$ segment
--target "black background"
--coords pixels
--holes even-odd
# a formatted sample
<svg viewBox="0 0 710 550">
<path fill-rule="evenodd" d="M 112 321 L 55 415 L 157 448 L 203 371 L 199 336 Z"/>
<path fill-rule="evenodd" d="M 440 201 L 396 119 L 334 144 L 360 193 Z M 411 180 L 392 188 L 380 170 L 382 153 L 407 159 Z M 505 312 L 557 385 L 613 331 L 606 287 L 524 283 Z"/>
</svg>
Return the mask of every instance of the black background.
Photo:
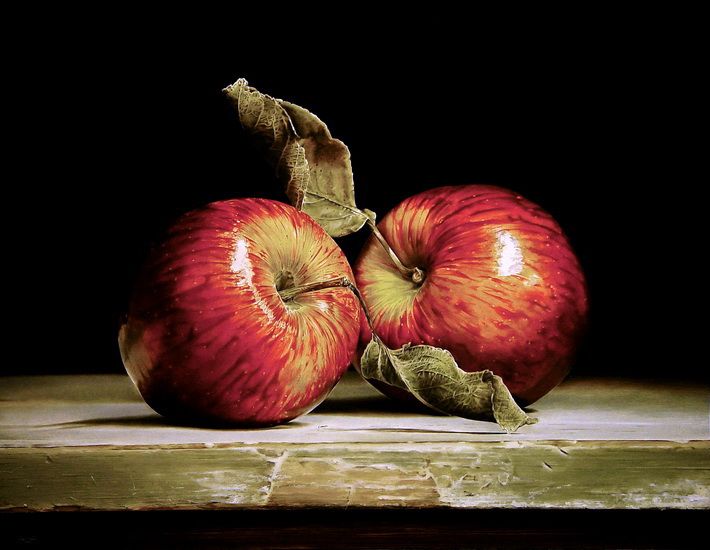
<svg viewBox="0 0 710 550">
<path fill-rule="evenodd" d="M 30 103 L 22 132 L 16 138 L 31 150 L 15 189 L 19 212 L 27 212 L 8 239 L 23 292 L 23 305 L 14 311 L 10 344 L 19 354 L 1 367 L 5 373 L 123 372 L 116 342 L 117 325 L 129 299 L 131 282 L 150 245 L 178 214 L 214 200 L 246 196 L 285 199 L 268 166 L 250 146 L 220 89 L 242 76 L 265 93 L 288 99 L 317 113 L 351 150 L 358 204 L 383 216 L 402 199 L 427 188 L 448 184 L 489 183 L 512 188 L 551 212 L 566 232 L 587 273 L 591 303 L 591 326 L 574 371 L 575 375 L 650 377 L 704 377 L 700 364 L 690 358 L 695 323 L 675 311 L 678 302 L 692 300 L 677 277 L 684 260 L 676 243 L 693 235 L 670 235 L 668 219 L 680 208 L 676 192 L 685 185 L 675 155 L 682 132 L 676 124 L 695 108 L 689 69 L 669 53 L 662 35 L 623 40 L 589 34 L 576 38 L 574 28 L 564 37 L 531 36 L 511 46 L 507 37 L 475 42 L 466 37 L 435 49 L 419 40 L 374 45 L 364 35 L 361 47 L 333 34 L 326 48 L 314 49 L 296 41 L 271 54 L 258 45 L 246 50 L 242 43 L 212 45 L 187 35 L 185 41 L 138 40 L 127 34 L 120 42 L 102 39 L 100 30 L 74 40 L 68 35 L 27 64 L 12 89 Z M 367 235 L 366 231 L 339 241 L 353 260 Z"/>
</svg>

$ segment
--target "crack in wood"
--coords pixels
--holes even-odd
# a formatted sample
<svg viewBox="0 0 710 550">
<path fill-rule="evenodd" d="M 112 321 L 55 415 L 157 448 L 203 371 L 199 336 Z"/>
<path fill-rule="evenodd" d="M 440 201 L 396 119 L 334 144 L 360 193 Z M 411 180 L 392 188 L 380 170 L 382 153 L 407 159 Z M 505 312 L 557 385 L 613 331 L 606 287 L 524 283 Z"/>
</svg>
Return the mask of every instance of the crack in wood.
<svg viewBox="0 0 710 550">
<path fill-rule="evenodd" d="M 267 458 L 267 461 L 273 464 L 272 470 L 266 481 L 264 504 L 268 504 L 271 499 L 275 483 L 280 473 L 283 466 L 289 455 L 289 450 L 285 450 L 275 458 L 271 457 Z M 262 452 L 258 454 L 265 456 Z"/>
</svg>

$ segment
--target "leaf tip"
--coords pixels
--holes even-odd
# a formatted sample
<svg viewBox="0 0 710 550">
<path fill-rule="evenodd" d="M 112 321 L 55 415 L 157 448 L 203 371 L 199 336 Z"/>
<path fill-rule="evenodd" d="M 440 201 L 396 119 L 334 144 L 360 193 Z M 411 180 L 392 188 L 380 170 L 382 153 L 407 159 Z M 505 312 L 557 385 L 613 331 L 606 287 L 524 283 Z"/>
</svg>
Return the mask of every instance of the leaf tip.
<svg viewBox="0 0 710 550">
<path fill-rule="evenodd" d="M 242 77 L 240 77 L 233 83 L 223 88 L 221 91 L 228 95 L 233 94 L 234 90 L 240 88 L 248 87 L 248 83 L 246 79 Z"/>
</svg>

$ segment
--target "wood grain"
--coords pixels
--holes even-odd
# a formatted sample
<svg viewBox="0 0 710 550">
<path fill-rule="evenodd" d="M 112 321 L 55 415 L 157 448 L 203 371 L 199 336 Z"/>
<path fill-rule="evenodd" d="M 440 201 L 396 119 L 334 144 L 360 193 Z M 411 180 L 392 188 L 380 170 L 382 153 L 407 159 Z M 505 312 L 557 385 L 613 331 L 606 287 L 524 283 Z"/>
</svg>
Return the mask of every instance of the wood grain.
<svg viewBox="0 0 710 550">
<path fill-rule="evenodd" d="M 287 426 L 265 430 L 216 430 L 172 424 L 151 412 L 134 392 L 126 376 L 10 378 L 0 380 L 0 509 L 8 510 L 267 509 L 315 507 L 366 508 L 509 508 L 710 509 L 710 434 L 707 408 L 710 396 L 708 387 L 616 381 L 575 381 L 563 385 L 535 405 L 531 413 L 541 421 L 514 434 L 501 433 L 493 423 L 405 412 L 353 375 L 348 375 L 319 409 Z"/>
</svg>

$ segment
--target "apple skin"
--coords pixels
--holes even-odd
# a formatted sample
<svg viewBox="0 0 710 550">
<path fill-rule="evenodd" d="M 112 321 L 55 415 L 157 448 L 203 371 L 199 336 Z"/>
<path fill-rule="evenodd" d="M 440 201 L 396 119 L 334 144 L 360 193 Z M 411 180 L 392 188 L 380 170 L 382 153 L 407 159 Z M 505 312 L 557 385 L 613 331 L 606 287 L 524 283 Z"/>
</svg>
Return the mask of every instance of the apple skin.
<svg viewBox="0 0 710 550">
<path fill-rule="evenodd" d="M 283 423 L 307 412 L 321 402 L 346 370 L 357 346 L 360 304 L 348 288 L 331 288 L 305 293 L 285 304 L 276 289 L 292 276 L 291 287 L 343 276 L 353 279 L 347 259 L 333 240 L 311 217 L 286 204 L 262 199 L 240 199 L 213 203 L 184 215 L 169 230 L 166 239 L 151 253 L 136 284 L 125 323 L 119 331 L 119 346 L 126 370 L 147 403 L 160 414 L 192 423 L 231 424 L 265 426 Z"/>
<path fill-rule="evenodd" d="M 585 327 L 588 307 L 586 282 L 578 261 L 560 227 L 551 216 L 536 205 L 510 190 L 488 185 L 467 185 L 435 188 L 406 199 L 383 218 L 377 227 L 405 265 L 425 270 L 425 281 L 420 286 L 401 275 L 373 236 L 367 241 L 354 267 L 357 284 L 369 309 L 375 330 L 389 348 L 398 348 L 407 343 L 432 345 L 450 350 L 461 369 L 469 372 L 489 369 L 500 375 L 518 402 L 524 405 L 533 403 L 561 382 L 568 372 Z M 378 389 L 396 398 L 414 399 L 403 391 L 376 383 Z M 361 323 L 361 351 L 372 336 L 366 323 Z"/>
</svg>

